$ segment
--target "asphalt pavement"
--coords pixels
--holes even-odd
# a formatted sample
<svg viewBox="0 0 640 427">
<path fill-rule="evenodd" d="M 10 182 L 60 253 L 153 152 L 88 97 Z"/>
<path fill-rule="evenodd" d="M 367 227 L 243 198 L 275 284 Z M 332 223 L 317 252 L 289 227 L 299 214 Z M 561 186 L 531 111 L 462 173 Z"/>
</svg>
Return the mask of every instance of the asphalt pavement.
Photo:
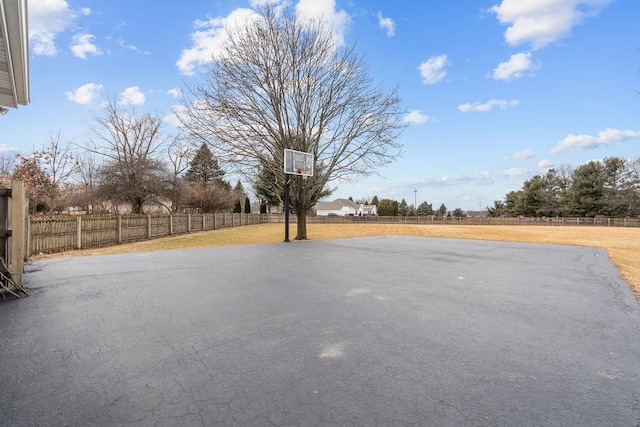
<svg viewBox="0 0 640 427">
<path fill-rule="evenodd" d="M 397 236 L 375 237 L 40 260 L 28 263 L 24 283 L 32 294 L 29 298 L 0 300 L 0 426 L 92 425 L 385 426 L 640 426 L 640 306 L 602 248 Z"/>
</svg>

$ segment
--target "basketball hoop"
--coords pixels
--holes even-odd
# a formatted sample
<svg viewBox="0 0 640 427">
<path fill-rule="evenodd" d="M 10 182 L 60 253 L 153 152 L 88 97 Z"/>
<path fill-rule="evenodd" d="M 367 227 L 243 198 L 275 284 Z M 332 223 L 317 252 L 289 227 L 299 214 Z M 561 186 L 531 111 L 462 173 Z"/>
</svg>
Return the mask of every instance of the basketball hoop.
<svg viewBox="0 0 640 427">
<path fill-rule="evenodd" d="M 313 176 L 313 163 L 314 161 L 312 153 L 301 152 L 293 150 L 285 149 L 284 152 L 284 170 L 285 174 L 302 176 L 304 177 L 309 176 Z"/>
</svg>

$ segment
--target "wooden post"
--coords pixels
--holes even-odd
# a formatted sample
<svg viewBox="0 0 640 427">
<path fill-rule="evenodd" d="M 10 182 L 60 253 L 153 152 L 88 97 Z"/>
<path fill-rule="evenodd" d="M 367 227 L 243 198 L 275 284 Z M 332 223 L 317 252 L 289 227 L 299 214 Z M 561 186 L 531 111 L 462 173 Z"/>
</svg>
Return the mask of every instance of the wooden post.
<svg viewBox="0 0 640 427">
<path fill-rule="evenodd" d="M 122 243 L 122 217 L 123 216 L 119 215 L 117 217 L 117 243 L 120 244 Z"/>
<path fill-rule="evenodd" d="M 206 231 L 206 214 L 204 213 L 202 213 L 202 231 Z"/>
<path fill-rule="evenodd" d="M 28 256 L 31 254 L 31 222 L 30 217 L 28 213 L 28 207 L 25 207 L 24 215 L 26 220 L 27 230 L 25 237 L 25 246 L 24 261 L 27 261 Z"/>
<path fill-rule="evenodd" d="M 215 230 L 217 227 L 217 214 L 215 213 L 213 213 L 213 225 L 212 229 Z"/>
<path fill-rule="evenodd" d="M 76 249 L 82 249 L 82 229 L 81 231 L 82 225 L 82 220 L 81 216 L 78 215 L 76 218 Z"/>
<path fill-rule="evenodd" d="M 24 244 L 25 222 L 25 203 L 24 184 L 22 180 L 13 180 L 11 194 L 11 202 L 10 206 L 11 210 L 10 220 L 11 230 L 11 243 L 9 263 L 9 271 L 11 275 L 11 279 L 18 285 L 22 286 L 23 282 L 24 264 L 24 252 L 25 248 Z"/>
<path fill-rule="evenodd" d="M 191 231 L 191 215 L 189 212 L 187 215 L 187 233 L 190 233 Z"/>
<path fill-rule="evenodd" d="M 169 216 L 169 235 L 173 235 L 173 216 L 171 213 Z"/>
<path fill-rule="evenodd" d="M 151 226 L 151 215 L 149 214 L 147 214 L 147 238 L 150 239 L 151 239 L 152 235 Z"/>
</svg>

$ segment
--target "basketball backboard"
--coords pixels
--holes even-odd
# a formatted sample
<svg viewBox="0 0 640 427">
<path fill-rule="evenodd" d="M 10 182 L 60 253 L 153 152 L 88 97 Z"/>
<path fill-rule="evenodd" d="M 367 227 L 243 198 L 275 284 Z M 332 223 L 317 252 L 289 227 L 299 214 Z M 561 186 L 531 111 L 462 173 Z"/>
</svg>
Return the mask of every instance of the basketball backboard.
<svg viewBox="0 0 640 427">
<path fill-rule="evenodd" d="M 297 175 L 306 177 L 309 176 L 313 176 L 313 155 L 310 153 L 302 152 L 288 149 L 284 149 L 284 170 L 285 174 Z"/>
</svg>

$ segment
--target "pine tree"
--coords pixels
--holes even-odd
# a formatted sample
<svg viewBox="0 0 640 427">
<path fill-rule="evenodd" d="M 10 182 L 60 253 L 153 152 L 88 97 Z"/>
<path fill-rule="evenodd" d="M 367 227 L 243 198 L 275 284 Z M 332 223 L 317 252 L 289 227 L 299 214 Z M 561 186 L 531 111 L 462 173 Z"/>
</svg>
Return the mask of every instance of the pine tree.
<svg viewBox="0 0 640 427">
<path fill-rule="evenodd" d="M 247 196 L 247 198 L 245 198 L 245 200 L 244 213 L 247 214 L 251 212 L 251 207 L 250 200 Z"/>
<path fill-rule="evenodd" d="M 234 203 L 233 213 L 241 213 L 241 204 L 240 200 L 236 200 L 235 205 Z"/>
<path fill-rule="evenodd" d="M 211 151 L 206 143 L 203 143 L 196 152 L 185 175 L 186 181 L 195 182 L 206 184 L 222 181 L 222 177 L 225 173 L 219 166 Z"/>
<path fill-rule="evenodd" d="M 408 205 L 405 199 L 402 199 L 398 207 L 398 215 L 401 216 L 406 216 L 408 208 Z"/>
</svg>

